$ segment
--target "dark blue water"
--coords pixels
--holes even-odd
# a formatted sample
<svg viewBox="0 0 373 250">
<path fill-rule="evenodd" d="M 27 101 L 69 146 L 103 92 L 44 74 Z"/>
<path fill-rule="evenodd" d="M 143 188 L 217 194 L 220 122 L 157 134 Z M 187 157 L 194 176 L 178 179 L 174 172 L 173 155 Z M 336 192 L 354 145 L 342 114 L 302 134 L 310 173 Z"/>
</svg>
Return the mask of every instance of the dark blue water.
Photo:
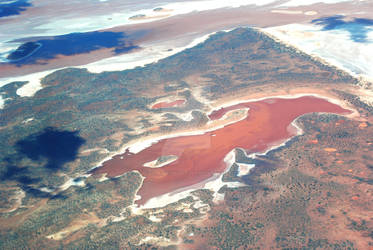
<svg viewBox="0 0 373 250">
<path fill-rule="evenodd" d="M 28 7 L 32 6 L 31 5 L 29 0 L 19 0 L 12 2 L 8 0 L 0 0 L 0 18 L 8 16 L 17 15 L 18 15 L 23 11 L 25 11 Z"/>
<path fill-rule="evenodd" d="M 352 19 L 354 20 L 348 21 L 344 21 L 344 16 L 340 15 L 335 15 L 337 16 L 326 17 L 318 19 L 313 20 L 312 23 L 323 26 L 323 30 L 344 30 L 349 32 L 351 38 L 354 42 L 365 43 L 372 42 L 367 39 L 367 32 L 372 31 L 373 25 L 373 19 L 357 18 Z"/>
<path fill-rule="evenodd" d="M 95 32 L 77 33 L 72 33 L 64 35 L 52 37 L 53 38 L 39 39 L 32 42 L 32 44 L 40 44 L 39 48 L 36 51 L 33 46 L 25 46 L 25 44 L 30 44 L 30 41 L 20 46 L 17 50 L 8 55 L 8 59 L 15 58 L 8 63 L 19 65 L 41 63 L 37 61 L 46 61 L 55 58 L 59 55 L 69 56 L 79 54 L 87 53 L 104 48 L 111 49 L 114 54 L 118 54 L 127 52 L 138 47 L 129 42 L 128 36 L 123 32 L 103 32 L 93 31 Z M 22 47 L 30 48 L 29 52 L 20 47 Z M 22 53 L 19 52 L 21 49 Z"/>
<path fill-rule="evenodd" d="M 21 60 L 29 56 L 30 56 L 41 47 L 41 44 L 39 44 L 35 42 L 28 42 L 21 45 L 21 46 L 17 48 L 18 49 L 7 56 L 7 59 L 13 62 Z"/>
</svg>

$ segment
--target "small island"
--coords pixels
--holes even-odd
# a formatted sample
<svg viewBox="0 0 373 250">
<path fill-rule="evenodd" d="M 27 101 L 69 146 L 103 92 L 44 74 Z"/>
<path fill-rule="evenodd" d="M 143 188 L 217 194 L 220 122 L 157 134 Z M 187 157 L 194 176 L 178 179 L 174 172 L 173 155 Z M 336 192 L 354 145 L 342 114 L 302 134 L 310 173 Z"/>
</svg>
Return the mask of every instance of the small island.
<svg viewBox="0 0 373 250">
<path fill-rule="evenodd" d="M 35 42 L 26 42 L 20 46 L 14 51 L 7 56 L 7 59 L 11 62 L 18 61 L 23 59 L 31 55 L 37 51 L 42 45 L 41 43 Z"/>
<path fill-rule="evenodd" d="M 146 15 L 144 14 L 139 14 L 132 16 L 128 19 L 133 20 L 140 20 L 146 18 Z"/>
</svg>

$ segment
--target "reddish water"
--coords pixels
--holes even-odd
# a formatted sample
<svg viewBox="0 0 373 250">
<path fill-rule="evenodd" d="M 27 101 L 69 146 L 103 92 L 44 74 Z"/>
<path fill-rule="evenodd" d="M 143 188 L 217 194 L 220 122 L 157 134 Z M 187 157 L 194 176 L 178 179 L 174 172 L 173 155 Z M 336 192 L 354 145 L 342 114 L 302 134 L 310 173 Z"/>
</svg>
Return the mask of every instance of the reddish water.
<svg viewBox="0 0 373 250">
<path fill-rule="evenodd" d="M 136 203 L 143 204 L 151 198 L 174 191 L 178 189 L 202 182 L 217 173 L 221 173 L 225 170 L 226 166 L 223 160 L 232 149 L 239 147 L 251 152 L 259 152 L 265 150 L 272 144 L 286 139 L 294 135 L 294 130 L 288 130 L 289 125 L 298 117 L 309 112 L 328 112 L 342 114 L 346 114 L 351 112 L 323 99 L 308 96 L 291 99 L 285 99 L 273 98 L 260 101 L 244 103 L 215 111 L 210 115 L 210 119 L 218 119 L 230 110 L 246 107 L 250 108 L 248 115 L 245 119 L 214 131 L 208 132 L 202 135 L 186 136 L 164 139 L 135 154 L 128 152 L 118 155 L 103 163 L 103 166 L 95 170 L 95 173 L 107 173 L 111 178 L 136 169 L 145 177 L 143 185 L 137 193 L 142 197 Z M 161 168 L 151 168 L 143 167 L 144 163 L 155 160 L 162 155 L 177 155 L 179 159 Z"/>
<path fill-rule="evenodd" d="M 163 102 L 157 103 L 152 106 L 152 109 L 169 108 L 172 107 L 177 107 L 183 105 L 185 102 L 185 100 L 175 100 L 177 101 L 169 102 Z"/>
</svg>

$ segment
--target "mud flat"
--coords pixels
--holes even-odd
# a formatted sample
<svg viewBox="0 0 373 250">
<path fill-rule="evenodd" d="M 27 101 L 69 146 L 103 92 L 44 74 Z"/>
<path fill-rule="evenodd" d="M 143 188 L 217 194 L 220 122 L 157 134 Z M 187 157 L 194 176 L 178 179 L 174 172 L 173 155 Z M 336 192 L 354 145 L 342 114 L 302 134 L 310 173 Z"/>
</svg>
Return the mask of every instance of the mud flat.
<svg viewBox="0 0 373 250">
<path fill-rule="evenodd" d="M 130 171 L 138 170 L 145 179 L 137 194 L 142 197 L 135 204 L 143 205 L 152 198 L 156 197 L 198 184 L 224 172 L 227 168 L 224 158 L 235 148 L 241 148 L 251 153 L 264 152 L 270 148 L 274 147 L 274 143 L 282 142 L 297 134 L 296 129 L 288 129 L 296 118 L 302 115 L 313 112 L 327 112 L 339 114 L 350 114 L 350 111 L 324 99 L 312 96 L 303 96 L 296 98 L 268 98 L 257 101 L 249 101 L 222 108 L 210 114 L 210 120 L 218 119 L 228 112 L 235 109 L 249 108 L 248 114 L 245 119 L 236 122 L 208 132 L 149 141 L 146 145 L 132 146 L 126 148 L 125 153 L 117 155 L 103 163 L 102 166 L 93 170 L 93 174 L 106 174 L 110 177 L 115 177 Z M 151 162 L 166 155 L 176 155 L 178 159 L 160 168 L 154 168 L 144 167 L 144 163 Z"/>
</svg>

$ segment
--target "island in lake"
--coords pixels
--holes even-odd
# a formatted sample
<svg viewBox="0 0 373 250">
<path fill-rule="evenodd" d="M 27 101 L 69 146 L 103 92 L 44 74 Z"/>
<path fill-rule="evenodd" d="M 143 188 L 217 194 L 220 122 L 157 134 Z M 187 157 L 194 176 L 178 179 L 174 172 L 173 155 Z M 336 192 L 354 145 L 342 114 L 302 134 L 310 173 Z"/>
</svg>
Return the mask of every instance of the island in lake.
<svg viewBox="0 0 373 250">
<path fill-rule="evenodd" d="M 19 79 L 0 87 L 1 100 L 0 139 L 0 249 L 285 249 L 369 249 L 372 245 L 373 222 L 371 188 L 373 177 L 373 125 L 370 82 L 303 50 L 312 47 L 292 46 L 303 33 L 305 41 L 329 38 L 323 30 L 321 26 L 326 20 L 317 21 L 317 29 L 304 29 L 309 33 L 291 32 L 294 26 L 271 29 L 241 28 L 217 32 L 182 50 L 176 49 L 169 55 L 171 43 L 160 48 L 150 43 L 140 49 L 133 41 L 173 32 L 168 22 L 185 21 L 188 14 L 149 23 L 158 29 L 140 29 L 135 22 L 128 26 L 128 33 L 122 33 L 123 28 L 38 37 L 14 50 L 12 57 L 16 64 L 1 64 L 0 73 L 5 74 L 11 69 L 28 70 L 46 61 L 65 66 L 74 58 L 81 58 L 80 68 L 63 68 L 49 73 L 40 80 L 40 72 L 25 81 Z M 268 6 L 258 9 L 270 15 L 286 16 L 286 20 L 311 18 L 302 14 L 309 11 L 332 11 L 321 3 L 306 7 L 289 7 L 289 12 L 269 12 Z M 125 65 L 134 58 L 144 62 L 140 67 L 94 72 L 81 65 L 84 56 L 90 64 L 104 51 L 102 66 Z M 152 52 L 158 56 L 160 50 L 168 56 L 149 62 L 144 53 Z M 212 11 L 235 13 L 246 9 L 232 8 Z M 200 26 L 198 11 L 191 20 Z M 96 4 L 112 6 L 115 1 L 101 2 Z M 349 36 L 348 44 L 358 46 Z M 331 46 L 331 52 L 322 55 L 337 55 Z"/>
</svg>

